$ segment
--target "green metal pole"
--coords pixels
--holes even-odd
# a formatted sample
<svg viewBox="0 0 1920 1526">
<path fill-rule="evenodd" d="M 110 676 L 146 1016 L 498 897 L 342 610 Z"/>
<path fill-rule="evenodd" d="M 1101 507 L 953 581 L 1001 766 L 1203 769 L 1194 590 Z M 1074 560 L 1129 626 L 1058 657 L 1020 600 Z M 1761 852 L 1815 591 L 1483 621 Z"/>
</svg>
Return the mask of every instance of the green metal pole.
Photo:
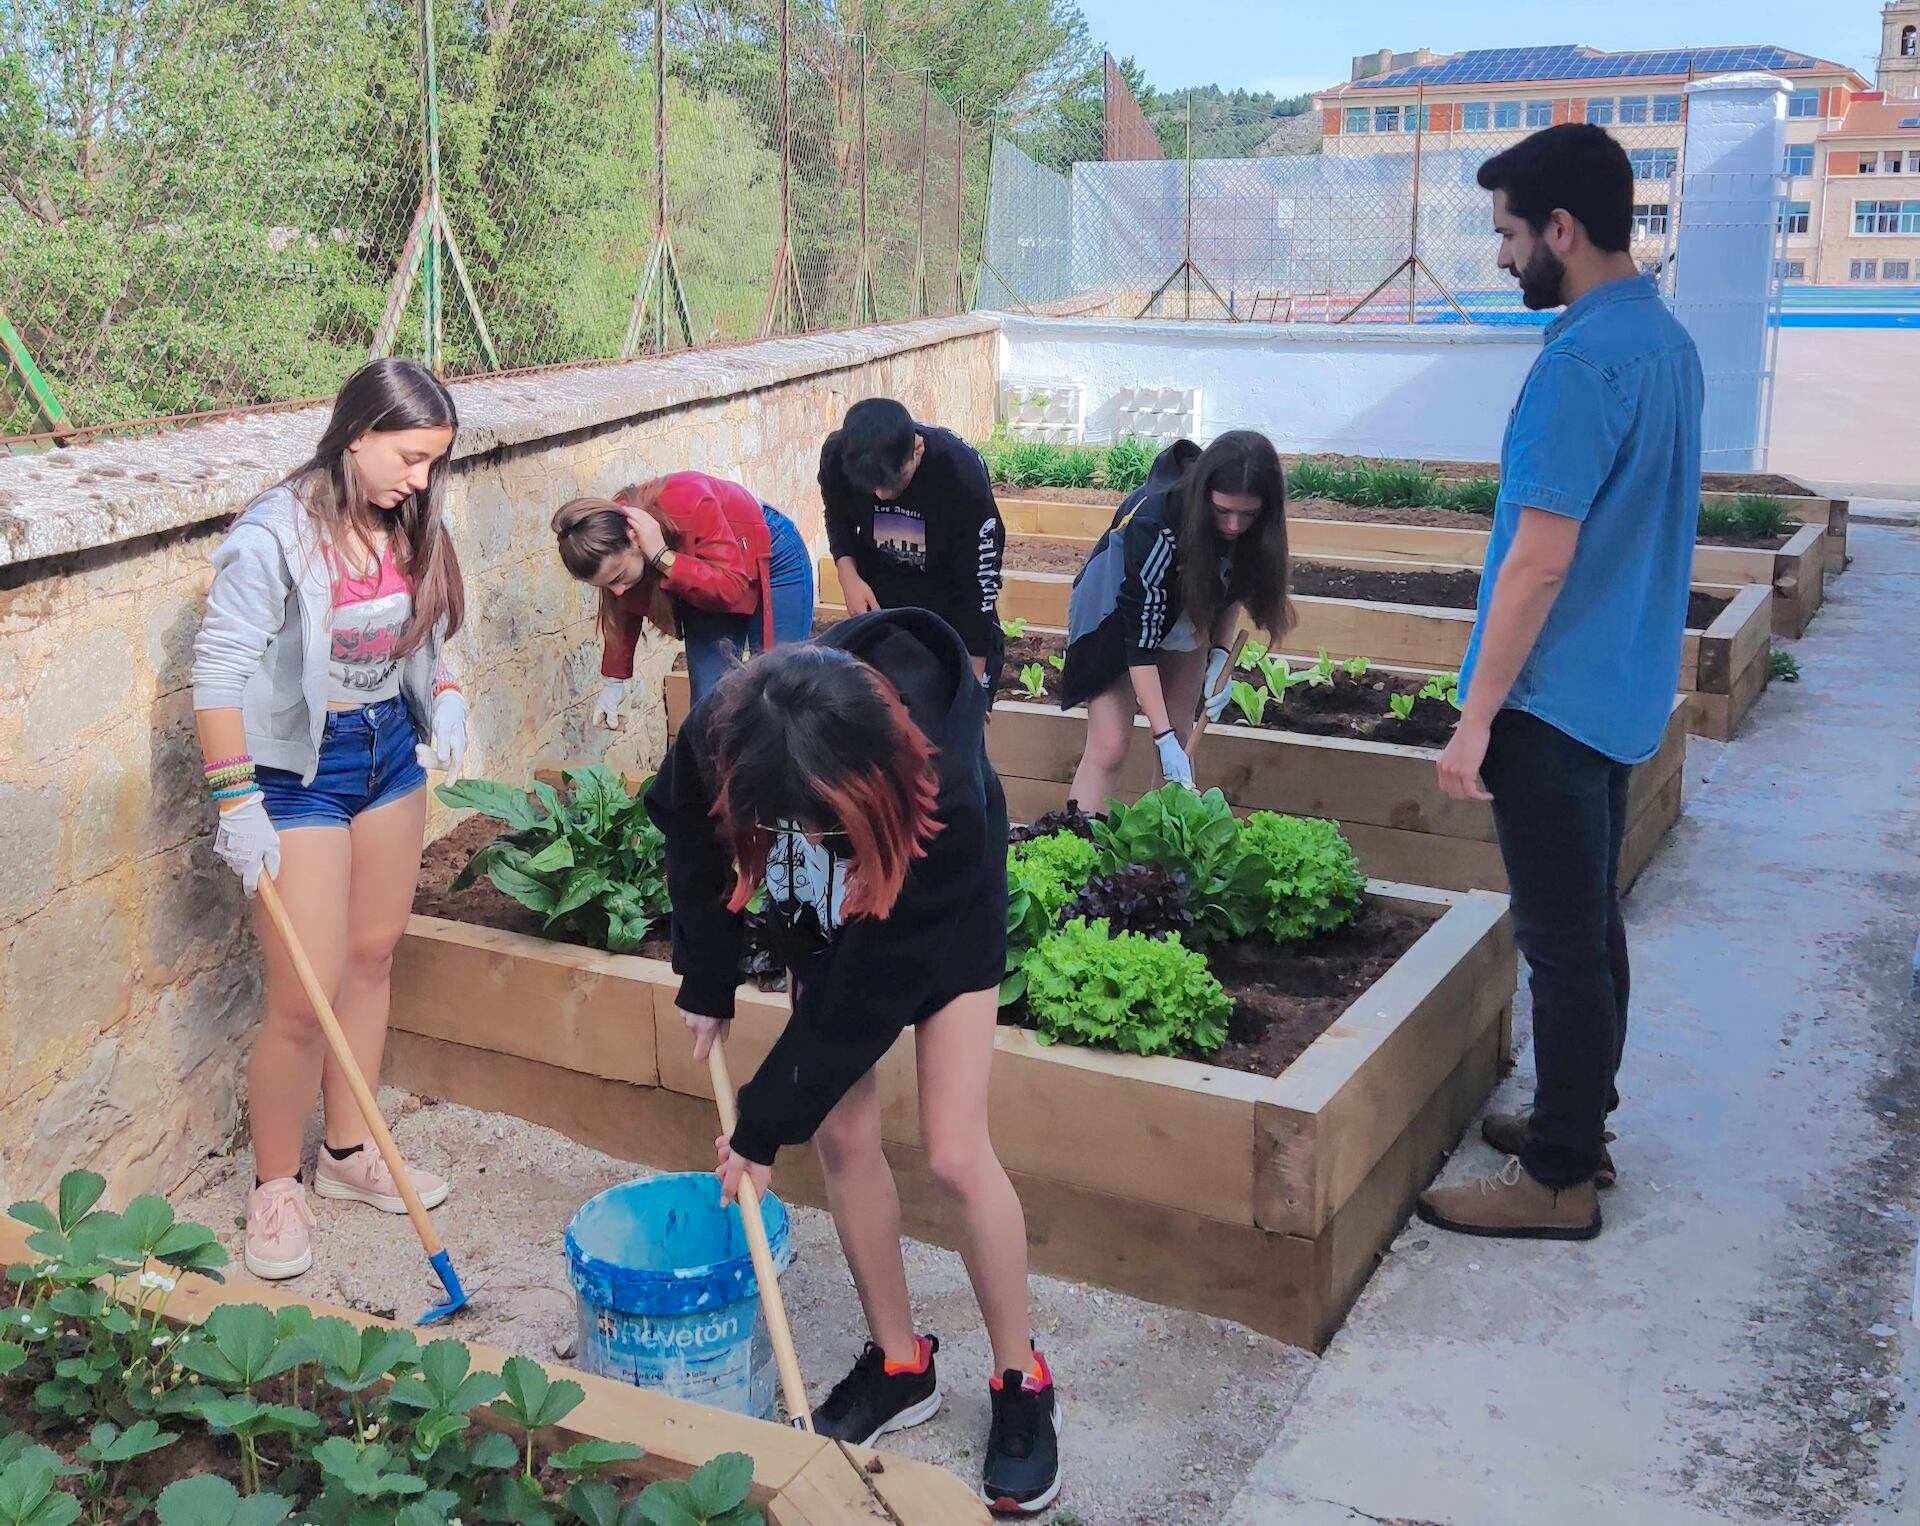
<svg viewBox="0 0 1920 1526">
<path fill-rule="evenodd" d="M 422 0 L 421 19 L 424 79 L 425 139 L 423 146 L 427 196 L 431 207 L 424 250 L 423 288 L 425 364 L 437 374 L 442 368 L 443 294 L 440 223 L 441 211 L 435 23 L 433 0 Z"/>
<path fill-rule="evenodd" d="M 656 354 L 665 354 L 669 330 L 668 319 L 669 269 L 665 251 L 669 241 L 667 187 L 667 106 L 665 96 L 665 56 L 666 0 L 656 0 L 653 57 L 656 92 L 656 219 L 655 248 L 659 251 L 656 300 Z"/>
<path fill-rule="evenodd" d="M 67 426 L 67 418 L 48 380 L 39 368 L 25 342 L 11 322 L 4 309 L 0 306 L 0 349 L 4 350 L 9 368 L 15 373 L 38 414 L 49 430 L 58 431 Z"/>
</svg>

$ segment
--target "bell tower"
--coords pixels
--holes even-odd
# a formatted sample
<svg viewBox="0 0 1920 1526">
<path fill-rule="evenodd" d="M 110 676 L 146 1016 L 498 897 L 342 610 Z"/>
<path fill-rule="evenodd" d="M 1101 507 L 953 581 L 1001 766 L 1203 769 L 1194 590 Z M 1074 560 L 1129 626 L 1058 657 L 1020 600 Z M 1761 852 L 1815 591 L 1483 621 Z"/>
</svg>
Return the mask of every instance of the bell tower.
<svg viewBox="0 0 1920 1526">
<path fill-rule="evenodd" d="M 1920 0 L 1890 0 L 1883 10 L 1883 42 L 1878 68 L 1877 86 L 1889 99 L 1920 100 Z"/>
</svg>

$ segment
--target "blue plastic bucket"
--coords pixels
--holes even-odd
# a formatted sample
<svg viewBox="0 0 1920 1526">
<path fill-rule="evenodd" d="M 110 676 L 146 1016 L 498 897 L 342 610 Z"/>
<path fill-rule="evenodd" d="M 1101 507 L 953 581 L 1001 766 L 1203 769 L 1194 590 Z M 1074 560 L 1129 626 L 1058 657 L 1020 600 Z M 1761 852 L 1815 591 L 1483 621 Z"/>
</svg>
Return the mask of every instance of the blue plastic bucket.
<svg viewBox="0 0 1920 1526">
<path fill-rule="evenodd" d="M 591 1199 L 576 1214 L 565 1237 L 570 1273 L 576 1294 L 579 1332 L 576 1362 L 586 1370 L 679 1398 L 762 1419 L 772 1418 L 777 1388 L 777 1368 L 758 1302 L 758 1285 L 738 1207 L 721 1207 L 717 1182 L 710 1173 L 675 1173 L 619 1185 Z M 791 1262 L 789 1219 L 784 1205 L 770 1193 L 763 1197 L 763 1216 L 777 1274 Z"/>
</svg>

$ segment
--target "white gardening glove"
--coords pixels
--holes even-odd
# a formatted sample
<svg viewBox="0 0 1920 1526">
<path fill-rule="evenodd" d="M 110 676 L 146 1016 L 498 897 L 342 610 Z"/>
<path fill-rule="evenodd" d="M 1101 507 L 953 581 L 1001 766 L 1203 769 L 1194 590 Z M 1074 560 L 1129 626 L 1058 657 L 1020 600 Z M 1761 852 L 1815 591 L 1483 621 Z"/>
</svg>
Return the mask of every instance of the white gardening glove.
<svg viewBox="0 0 1920 1526">
<path fill-rule="evenodd" d="M 1164 782 L 1194 788 L 1194 780 L 1190 760 L 1175 731 L 1170 730 L 1154 738 L 1158 753 Z"/>
<path fill-rule="evenodd" d="M 246 895 L 250 897 L 256 893 L 260 873 L 263 867 L 277 879 L 280 872 L 281 857 L 279 836 L 267 813 L 262 795 L 256 791 L 221 813 L 214 840 L 214 853 L 241 877 Z"/>
<path fill-rule="evenodd" d="M 605 681 L 594 706 L 591 723 L 603 730 L 622 730 L 621 714 L 626 688 L 624 680 L 610 679 Z"/>
<path fill-rule="evenodd" d="M 445 689 L 434 699 L 431 714 L 431 743 L 416 747 L 416 757 L 424 769 L 440 769 L 445 775 L 444 784 L 455 784 L 463 775 L 468 755 L 467 708 L 463 694 L 457 689 Z"/>
<path fill-rule="evenodd" d="M 1230 652 L 1225 647 L 1215 646 L 1210 651 L 1202 690 L 1204 711 L 1210 724 L 1219 721 L 1228 707 L 1231 697 L 1231 685 L 1221 683 L 1231 658 Z"/>
</svg>

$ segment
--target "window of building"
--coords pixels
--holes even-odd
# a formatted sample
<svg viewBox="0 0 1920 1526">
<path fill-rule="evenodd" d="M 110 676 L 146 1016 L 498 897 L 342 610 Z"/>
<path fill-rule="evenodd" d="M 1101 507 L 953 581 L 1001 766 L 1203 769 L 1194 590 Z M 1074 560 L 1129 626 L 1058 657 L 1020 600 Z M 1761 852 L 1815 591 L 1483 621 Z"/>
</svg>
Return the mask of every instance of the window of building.
<svg viewBox="0 0 1920 1526">
<path fill-rule="evenodd" d="M 1795 89 L 1788 99 L 1788 116 L 1792 118 L 1818 118 L 1821 114 L 1821 91 L 1816 88 Z"/>
<path fill-rule="evenodd" d="M 1505 129 L 1518 128 L 1521 124 L 1521 103 L 1516 101 L 1504 101 L 1494 103 L 1494 124 L 1497 129 Z"/>
<path fill-rule="evenodd" d="M 1526 125 L 1530 128 L 1540 128 L 1553 126 L 1553 104 L 1551 100 L 1530 100 L 1525 103 L 1525 115 Z"/>
<path fill-rule="evenodd" d="M 1880 161 L 1878 154 L 1869 152 L 1859 156 L 1858 167 L 1858 174 L 1869 175 L 1878 173 Z"/>
<path fill-rule="evenodd" d="M 1613 98 L 1589 98 L 1586 103 L 1585 113 L 1586 121 L 1595 125 L 1611 125 L 1615 119 L 1615 103 Z"/>
<path fill-rule="evenodd" d="M 1805 201 L 1794 201 L 1786 204 L 1779 218 L 1780 231 L 1788 235 L 1806 235 L 1810 228 L 1810 203 Z"/>
<path fill-rule="evenodd" d="M 1881 173 L 1896 175 L 1906 172 L 1910 172 L 1916 167 L 1920 167 L 1920 160 L 1916 160 L 1914 156 L 1906 155 L 1900 150 L 1884 152 L 1881 157 Z"/>
<path fill-rule="evenodd" d="M 1417 131 L 1430 131 L 1432 126 L 1431 116 L 1433 108 L 1429 106 L 1410 106 L 1405 109 L 1402 115 L 1403 130 L 1410 133 Z"/>
<path fill-rule="evenodd" d="M 1805 177 L 1813 174 L 1814 156 L 1814 145 L 1810 143 L 1786 145 L 1783 173 L 1790 177 Z"/>
<path fill-rule="evenodd" d="M 1849 266 L 1849 279 L 1856 281 L 1870 281 L 1877 278 L 1877 262 L 1873 260 L 1852 260 Z"/>
<path fill-rule="evenodd" d="M 1920 233 L 1920 200 L 1899 201 L 1887 200 L 1856 200 L 1854 204 L 1854 221 L 1853 230 L 1856 235 L 1902 234 Z"/>
<path fill-rule="evenodd" d="M 1682 118 L 1682 97 L 1675 95 L 1654 97 L 1652 104 L 1653 121 L 1657 123 L 1678 123 Z"/>
<path fill-rule="evenodd" d="M 1905 282 L 1910 279 L 1911 263 L 1908 259 L 1883 261 L 1881 265 L 1881 280 L 1889 282 Z"/>
<path fill-rule="evenodd" d="M 1633 221 L 1633 236 L 1638 237 L 1651 237 L 1664 236 L 1668 229 L 1669 203 L 1634 204 L 1632 211 Z"/>
<path fill-rule="evenodd" d="M 1782 280 L 1801 280 L 1805 279 L 1806 265 L 1805 260 L 1782 260 L 1776 262 L 1776 276 Z"/>
<path fill-rule="evenodd" d="M 1670 179 L 1677 171 L 1678 151 L 1673 148 L 1639 149 L 1630 151 L 1629 156 L 1635 180 L 1657 180 Z"/>
<path fill-rule="evenodd" d="M 1902 30 L 1899 49 L 1901 58 L 1912 58 L 1920 55 L 1920 29 L 1910 24 Z"/>
<path fill-rule="evenodd" d="M 1352 134 L 1365 134 L 1369 129 L 1371 118 L 1370 109 L 1365 107 L 1349 107 L 1344 110 L 1344 132 Z"/>
<path fill-rule="evenodd" d="M 1374 109 L 1374 130 L 1382 133 L 1398 131 L 1400 122 L 1400 106 L 1381 106 Z"/>
<path fill-rule="evenodd" d="M 1623 124 L 1645 124 L 1648 120 L 1648 98 L 1644 96 L 1621 96 L 1618 101 L 1618 121 Z"/>
<path fill-rule="evenodd" d="M 1462 129 L 1466 131 L 1487 131 L 1490 125 L 1490 102 L 1471 102 L 1464 104 L 1462 112 Z"/>
</svg>

